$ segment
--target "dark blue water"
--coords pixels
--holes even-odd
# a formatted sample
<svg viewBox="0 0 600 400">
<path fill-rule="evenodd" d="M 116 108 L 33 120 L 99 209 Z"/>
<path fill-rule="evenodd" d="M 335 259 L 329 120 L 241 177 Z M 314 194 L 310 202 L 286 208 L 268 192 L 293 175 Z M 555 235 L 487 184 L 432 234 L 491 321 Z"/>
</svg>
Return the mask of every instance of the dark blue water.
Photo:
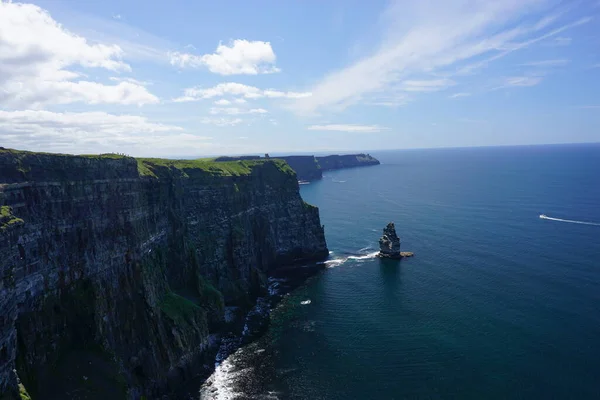
<svg viewBox="0 0 600 400">
<path fill-rule="evenodd" d="M 539 219 L 542 213 L 554 218 L 600 223 L 600 145 L 549 146 L 399 151 L 375 153 L 383 165 L 325 173 L 324 180 L 300 187 L 304 200 L 319 206 L 331 255 L 330 267 L 287 297 L 274 312 L 271 332 L 231 360 L 230 373 L 221 370 L 222 381 L 235 387 L 229 397 L 297 399 L 564 398 L 600 398 L 600 226 Z M 384 225 L 394 220 L 404 250 L 415 252 L 415 257 L 397 263 L 371 258 Z"/>
</svg>

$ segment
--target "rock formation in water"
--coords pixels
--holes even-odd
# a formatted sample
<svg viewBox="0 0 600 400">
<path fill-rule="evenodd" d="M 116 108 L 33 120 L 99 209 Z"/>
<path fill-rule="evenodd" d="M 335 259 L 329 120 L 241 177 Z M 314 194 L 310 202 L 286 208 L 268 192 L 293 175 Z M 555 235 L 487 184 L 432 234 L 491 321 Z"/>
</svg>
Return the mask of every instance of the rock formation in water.
<svg viewBox="0 0 600 400">
<path fill-rule="evenodd" d="M 380 251 L 378 255 L 379 257 L 384 258 L 399 259 L 403 257 L 409 257 L 414 255 L 410 252 L 400 252 L 401 241 L 396 232 L 394 223 L 390 221 L 384 229 L 382 237 L 379 239 Z"/>
<path fill-rule="evenodd" d="M 90 389 L 102 394 L 99 398 L 155 398 L 173 392 L 200 373 L 209 373 L 224 332 L 242 332 L 247 313 L 254 311 L 257 300 L 266 294 L 269 274 L 302 261 L 325 258 L 328 253 L 318 210 L 301 199 L 295 173 L 286 163 L 278 159 L 230 161 L 136 159 L 119 155 L 77 156 L 23 152 L 0 149 L 0 394 L 0 399 L 18 398 L 20 390 L 28 389 L 33 398 L 70 398 L 69 391 Z"/>
</svg>

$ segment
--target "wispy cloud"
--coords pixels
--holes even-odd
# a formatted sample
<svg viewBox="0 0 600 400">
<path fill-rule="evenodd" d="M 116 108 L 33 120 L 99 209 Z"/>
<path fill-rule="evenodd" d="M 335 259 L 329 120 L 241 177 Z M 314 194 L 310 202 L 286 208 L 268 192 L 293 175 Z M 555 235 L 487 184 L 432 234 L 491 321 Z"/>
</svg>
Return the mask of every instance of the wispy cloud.
<svg viewBox="0 0 600 400">
<path fill-rule="evenodd" d="M 265 109 L 261 108 L 251 109 L 242 109 L 233 107 L 225 108 L 214 107 L 209 110 L 209 114 L 224 114 L 231 115 L 254 114 L 265 114 L 269 112 Z"/>
<path fill-rule="evenodd" d="M 374 51 L 368 56 L 340 70 L 331 72 L 311 88 L 312 96 L 295 101 L 290 108 L 299 114 L 309 115 L 327 111 L 339 111 L 355 104 L 365 102 L 372 104 L 377 103 L 377 96 L 385 95 L 391 90 L 407 90 L 414 92 L 426 92 L 448 87 L 450 82 L 436 86 L 416 85 L 403 86 L 402 82 L 423 82 L 422 77 L 435 72 L 445 74 L 446 78 L 472 72 L 513 52 L 554 36 L 591 20 L 587 18 L 557 26 L 558 16 L 550 14 L 543 15 L 551 2 L 543 0 L 510 0 L 465 2 L 461 0 L 450 0 L 442 2 L 394 2 L 384 14 L 380 25 L 385 26 L 382 42 L 373 45 Z M 487 55 L 484 60 L 474 62 L 467 68 L 460 64 Z M 531 23 L 526 22 L 539 15 L 537 22 Z"/>
<path fill-rule="evenodd" d="M 471 93 L 463 92 L 458 92 L 460 93 L 455 93 L 449 96 L 451 98 L 458 98 L 471 96 Z"/>
<path fill-rule="evenodd" d="M 413 92 L 433 92 L 443 90 L 457 83 L 449 79 L 436 79 L 434 80 L 407 80 L 402 82 L 401 86 L 404 91 Z"/>
<path fill-rule="evenodd" d="M 233 82 L 221 83 L 213 87 L 209 88 L 196 87 L 184 89 L 184 95 L 172 101 L 183 102 L 198 101 L 204 99 L 208 99 L 216 97 L 222 97 L 227 95 L 234 96 L 241 96 L 247 99 L 270 98 L 284 98 L 295 99 L 312 96 L 310 92 L 287 92 L 270 89 L 263 90 L 256 87 Z M 233 100 L 237 103 L 244 103 L 245 99 L 239 99 Z"/>
<path fill-rule="evenodd" d="M 554 59 L 552 60 L 548 60 L 534 61 L 521 64 L 522 66 L 543 67 L 555 67 L 567 65 L 570 61 L 571 60 L 563 59 Z"/>
<path fill-rule="evenodd" d="M 222 75 L 227 75 L 244 74 L 248 75 L 267 74 L 280 72 L 280 69 L 275 66 L 276 56 L 269 42 L 241 40 L 234 40 L 229 46 L 221 44 L 218 45 L 215 53 L 198 56 L 190 53 L 172 52 L 169 54 L 171 64 L 183 68 L 195 68 L 206 67 L 210 71 Z"/>
<path fill-rule="evenodd" d="M 496 88 L 499 89 L 509 87 L 529 87 L 537 85 L 542 82 L 543 78 L 539 76 L 517 76 L 511 77 L 506 78 L 503 85 Z"/>
<path fill-rule="evenodd" d="M 369 125 L 347 124 L 327 124 L 325 125 L 312 125 L 306 128 L 309 130 L 318 131 L 337 131 L 344 132 L 367 133 L 371 133 L 383 131 L 388 129 L 388 128 L 375 125 Z"/>
<path fill-rule="evenodd" d="M 204 117 L 200 119 L 200 123 L 214 125 L 219 127 L 234 126 L 241 124 L 244 121 L 240 118 L 228 118 L 208 117 Z"/>
</svg>

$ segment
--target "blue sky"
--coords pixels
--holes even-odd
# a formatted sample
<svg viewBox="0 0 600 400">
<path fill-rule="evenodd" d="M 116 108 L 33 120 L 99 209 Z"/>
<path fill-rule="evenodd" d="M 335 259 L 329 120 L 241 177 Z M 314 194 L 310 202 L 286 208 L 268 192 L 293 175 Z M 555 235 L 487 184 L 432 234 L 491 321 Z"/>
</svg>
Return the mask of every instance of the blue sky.
<svg viewBox="0 0 600 400">
<path fill-rule="evenodd" d="M 600 142 L 600 1 L 501 0 L 343 1 L 182 1 L 160 2 L 136 1 L 51 1 L 30 3 L 0 2 L 0 146 L 32 150 L 77 153 L 122 152 L 137 156 L 184 156 L 273 152 L 348 151 L 410 148 L 582 142 Z"/>
</svg>

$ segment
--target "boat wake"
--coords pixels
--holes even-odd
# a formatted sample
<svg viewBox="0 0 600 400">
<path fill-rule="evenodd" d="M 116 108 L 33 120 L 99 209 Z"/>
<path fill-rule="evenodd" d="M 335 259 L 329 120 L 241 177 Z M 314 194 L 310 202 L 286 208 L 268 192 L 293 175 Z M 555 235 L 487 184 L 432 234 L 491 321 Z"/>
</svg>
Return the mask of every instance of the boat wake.
<svg viewBox="0 0 600 400">
<path fill-rule="evenodd" d="M 544 214 L 542 214 L 538 217 L 541 219 L 549 220 L 553 221 L 570 223 L 588 225 L 596 226 L 600 226 L 600 223 L 590 222 L 571 220 L 549 217 Z"/>
</svg>

